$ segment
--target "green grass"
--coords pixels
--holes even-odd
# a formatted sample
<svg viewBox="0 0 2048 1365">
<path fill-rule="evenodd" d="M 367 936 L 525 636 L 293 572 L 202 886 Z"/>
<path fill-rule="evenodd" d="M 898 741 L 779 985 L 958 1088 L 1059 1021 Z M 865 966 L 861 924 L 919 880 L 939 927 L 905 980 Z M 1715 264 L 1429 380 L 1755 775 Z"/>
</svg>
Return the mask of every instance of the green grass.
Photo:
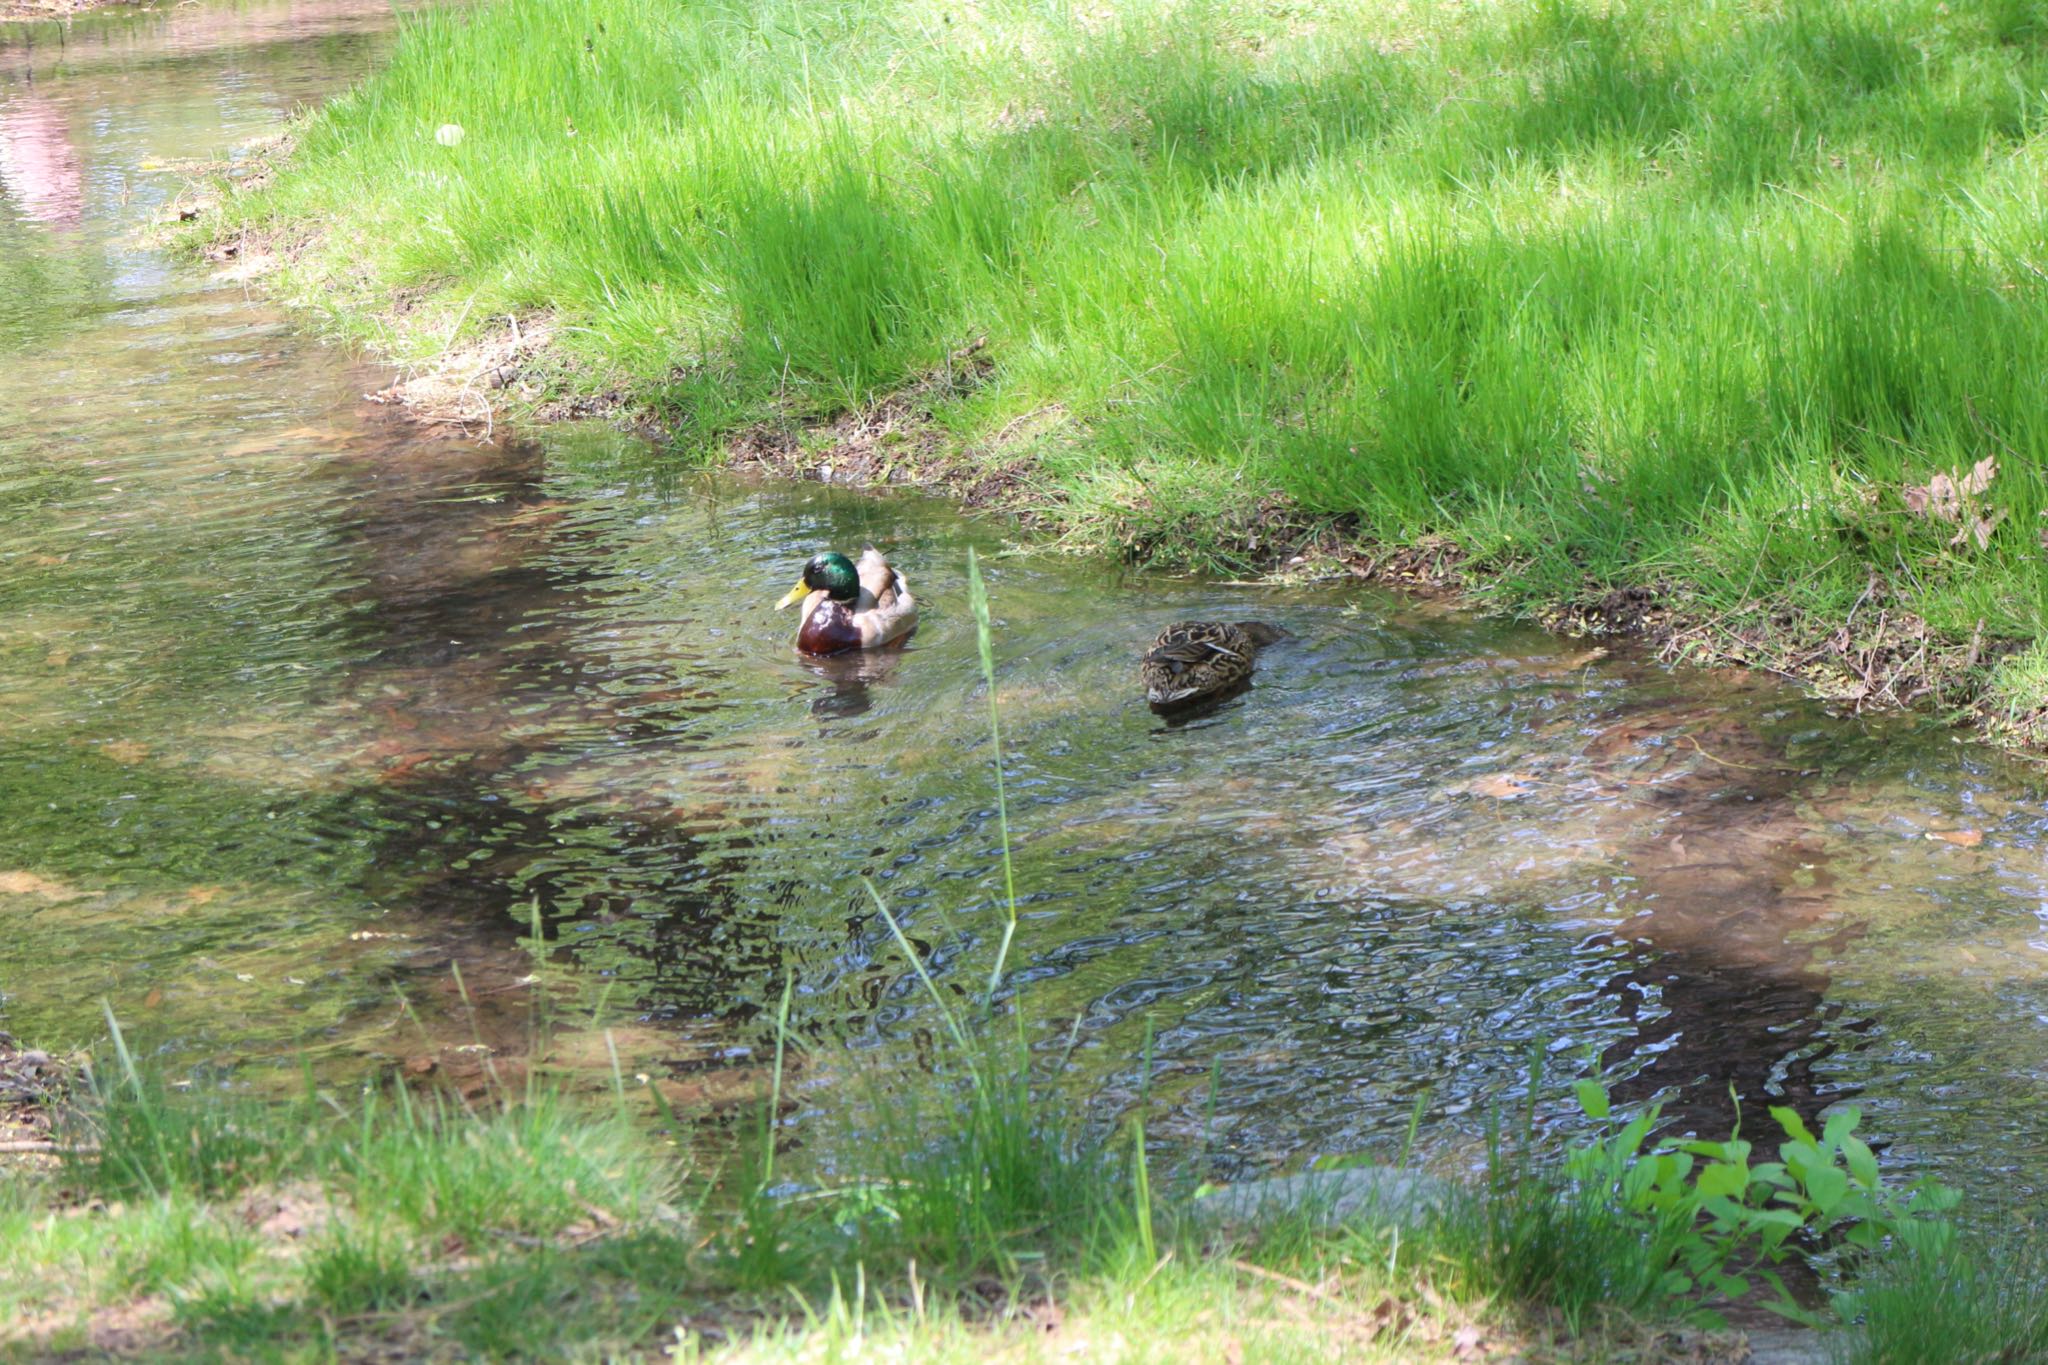
<svg viewBox="0 0 2048 1365">
<path fill-rule="evenodd" d="M 687 1357 L 736 1345 L 761 1358 L 854 1359 L 884 1348 L 910 1359 L 1028 1358 L 1183 1359 L 1450 1359 L 1471 1338 L 1585 1359 L 1651 1359 L 1671 1320 L 1701 1305 L 1672 1297 L 1645 1225 L 1596 1185 L 1572 1185 L 1527 1133 L 1496 1149 L 1485 1181 L 1445 1187 L 1440 1207 L 1389 1206 L 1333 1222 L 1313 1199 L 1230 1228 L 1200 1214 L 1183 1180 L 1137 1160 L 1143 1133 L 1094 1131 L 999 1044 L 973 1059 L 957 1053 L 920 1089 L 886 1096 L 897 1117 L 833 1145 L 833 1177 L 770 1189 L 766 1148 L 714 1188 L 651 1131 L 659 1115 L 643 1096 L 573 1107 L 541 1091 L 471 1107 L 401 1093 L 251 1105 L 155 1086 L 91 1090 L 77 1132 L 108 1139 L 53 1177 L 0 1179 L 0 1359 L 92 1346 L 148 1358 L 599 1358 L 676 1346 Z M 1931 1359 L 1930 1342 L 1964 1343 L 1978 1360 L 2030 1358 L 2044 1343 L 2040 1257 L 1950 1241 L 1937 1255 L 1880 1258 L 1853 1287 L 1864 1326 L 1837 1336 L 1844 1362 Z M 190 1135 L 236 1131 L 234 1166 L 161 1159 Z"/>
<path fill-rule="evenodd" d="M 2048 1243 L 2039 1224 L 2000 1237 L 1951 1248 L 1938 1255 L 1901 1257 L 1876 1271 L 1859 1289 L 1863 1320 L 1859 1329 L 1840 1335 L 1833 1357 L 1843 1365 L 1910 1365 L 1933 1360 L 1983 1363 L 2048 1359 Z"/>
<path fill-rule="evenodd" d="M 0 1357 L 105 1344 L 109 1321 L 139 1330 L 127 1350 L 149 1358 L 351 1358 L 380 1349 L 412 1357 L 591 1358 L 674 1343 L 753 1343 L 762 1354 L 857 1355 L 869 1334 L 898 1339 L 915 1359 L 949 1359 L 1030 1344 L 1048 1320 L 1063 1323 L 1055 1347 L 1116 1335 L 1128 1359 L 1221 1357 L 1229 1340 L 1268 1340 L 1260 1359 L 1303 1359 L 1364 1342 L 1368 1359 L 1447 1356 L 1459 1326 L 1518 1339 L 1554 1326 L 1556 1282 L 1514 1273 L 1530 1253 L 1469 1235 L 1485 1204 L 1460 1202 L 1444 1220 L 1317 1225 L 1305 1212 L 1229 1238 L 1162 1201 L 1156 1235 L 1124 1144 L 1085 1140 L 1053 1100 L 1017 1085 L 951 1108 L 941 1094 L 922 1097 L 918 1136 L 879 1132 L 840 1179 L 807 1193 L 765 1194 L 760 1167 L 735 1172 L 716 1194 L 625 1112 L 568 1108 L 542 1093 L 472 1111 L 450 1104 L 322 1097 L 257 1109 L 209 1096 L 115 1087 L 86 1104 L 94 1133 L 162 1132 L 143 1152 L 171 1151 L 192 1134 L 237 1130 L 240 1181 L 185 1161 L 156 1165 L 138 1193 L 134 1150 L 114 1144 L 46 1181 L 0 1180 Z M 1577 1239 L 1571 1218 L 1553 1230 L 1541 1211 L 1554 1185 L 1524 1179 L 1515 1222 L 1553 1251 L 1569 1244 L 1578 1282 L 1630 1254 L 1623 1242 Z M 1591 1342 L 1630 1314 L 1657 1307 L 1655 1296 L 1606 1293 L 1572 1327 Z"/>
<path fill-rule="evenodd" d="M 881 0 L 683 5 L 651 0 L 534 0 L 412 20 L 386 71 L 310 120 L 277 187 L 229 211 L 284 232 L 326 229 L 286 286 L 351 330 L 420 357 L 516 315 L 554 314 L 558 389 L 621 390 L 663 412 L 698 451 L 748 424 L 819 419 L 912 389 L 953 460 L 1028 460 L 1034 492 L 1078 541 L 1170 563 L 1241 564 L 1272 552 L 1276 531 L 1336 517 L 1383 544 L 1449 535 L 1497 606 L 1532 611 L 1644 582 L 1730 629 L 1816 641 L 1845 621 L 1914 650 L 1921 620 L 1941 646 L 2037 636 L 2048 584 L 2040 537 L 2048 427 L 2036 391 L 2048 354 L 2042 123 L 2048 104 L 2048 7 L 2035 0 L 1539 0 L 1471 5 L 1113 1 L 1098 6 Z M 2001 465 L 1977 512 L 2004 515 L 1984 549 L 1909 509 L 1902 490 L 1993 455 Z M 933 387 L 965 342 L 986 336 L 985 376 Z M 380 316 L 395 288 L 425 290 L 426 307 Z"/>
</svg>

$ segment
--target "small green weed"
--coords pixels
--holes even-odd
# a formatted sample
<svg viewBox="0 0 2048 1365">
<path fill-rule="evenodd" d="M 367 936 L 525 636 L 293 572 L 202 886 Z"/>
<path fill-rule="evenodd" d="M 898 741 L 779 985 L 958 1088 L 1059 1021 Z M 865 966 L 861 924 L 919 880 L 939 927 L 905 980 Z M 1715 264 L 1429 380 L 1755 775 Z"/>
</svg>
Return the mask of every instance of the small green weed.
<svg viewBox="0 0 2048 1365">
<path fill-rule="evenodd" d="M 87 1103 L 78 1111 L 85 1119 L 84 1139 L 71 1158 L 78 1179 L 110 1198 L 171 1194 L 202 1195 L 224 1193 L 267 1179 L 293 1159 L 292 1140 L 312 1116 L 303 1106 L 279 1108 L 222 1096 L 176 1091 L 154 1075 L 145 1077 L 135 1062 L 119 1024 L 109 1008 L 106 1014 L 114 1063 L 87 1072 Z"/>
<path fill-rule="evenodd" d="M 1573 1148 L 1564 1166 L 1575 1188 L 1610 1204 L 1641 1243 L 1643 1263 L 1657 1276 L 1658 1289 L 1676 1299 L 1697 1294 L 1739 1301 L 1750 1294 L 1753 1274 L 1772 1290 L 1762 1306 L 1811 1326 L 1832 1320 L 1797 1303 L 1774 1268 L 1799 1251 L 1836 1247 L 1844 1254 L 1838 1273 L 1853 1273 L 1893 1244 L 1917 1257 L 1938 1257 L 1955 1236 L 1945 1216 L 1959 1201 L 1958 1193 L 1929 1179 L 1897 1191 L 1882 1185 L 1875 1155 L 1855 1133 L 1860 1114 L 1850 1107 L 1831 1114 L 1817 1137 L 1793 1110 L 1774 1106 L 1770 1112 L 1787 1137 L 1777 1147 L 1778 1161 L 1752 1162 L 1753 1145 L 1737 1133 L 1722 1141 L 1651 1139 L 1661 1113 L 1654 1105 L 1605 1138 Z M 1580 1081 L 1576 1091 L 1587 1116 L 1603 1122 L 1613 1118 L 1607 1093 L 1596 1081 Z M 1836 1316 L 1853 1311 L 1853 1302 L 1834 1306 Z"/>
</svg>

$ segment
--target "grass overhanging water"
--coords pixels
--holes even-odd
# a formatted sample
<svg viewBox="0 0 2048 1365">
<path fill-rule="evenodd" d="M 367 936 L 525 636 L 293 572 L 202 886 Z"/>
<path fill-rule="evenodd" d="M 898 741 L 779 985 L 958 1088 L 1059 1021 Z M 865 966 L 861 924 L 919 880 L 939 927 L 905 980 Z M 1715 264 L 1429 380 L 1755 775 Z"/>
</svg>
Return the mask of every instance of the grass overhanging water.
<svg viewBox="0 0 2048 1365">
<path fill-rule="evenodd" d="M 230 205 L 230 222 L 292 243 L 287 289 L 349 331 L 423 360 L 520 318 L 552 328 L 552 350 L 511 364 L 546 394 L 622 395 L 661 414 L 686 446 L 713 452 L 735 433 L 880 412 L 851 452 L 880 471 L 941 464 L 1016 483 L 1075 541 L 1162 563 L 1243 566 L 1337 522 L 1372 545 L 1452 545 L 1473 588 L 1501 607 L 1623 625 L 1668 610 L 1697 651 L 1819 671 L 1859 700 L 1982 701 L 1987 716 L 2021 727 L 2041 704 L 2047 435 L 2034 389 L 2048 351 L 2041 157 L 2048 21 L 2036 0 L 1951 5 L 1930 0 L 1532 0 L 1454 7 L 1129 0 L 1098 7 L 766 0 L 731 9 L 628 0 L 540 0 L 416 16 L 386 71 L 308 120 L 276 185 Z"/>
<path fill-rule="evenodd" d="M 1233 1341 L 1257 1358 L 1312 1359 L 1338 1348 L 1393 1360 L 1450 1354 L 1485 1339 L 1583 1357 L 1640 1345 L 1671 1319 L 1708 1320 L 1798 1252 L 1824 1255 L 1823 1300 L 1774 1293 L 1780 1311 L 1814 1325 L 1861 1323 L 1835 1336 L 1846 1361 L 1904 1361 L 1948 1320 L 1989 1359 L 2048 1340 L 2026 1252 L 2008 1259 L 1954 1233 L 1940 1186 L 1888 1191 L 1847 1109 L 1816 1134 L 1785 1110 L 1777 1161 L 1753 1162 L 1751 1143 L 1657 1136 L 1658 1114 L 1614 1115 L 1597 1081 L 1579 1082 L 1581 1107 L 1601 1131 L 1558 1153 L 1526 1112 L 1511 1131 L 1497 1125 L 1485 1177 L 1335 1208 L 1343 1180 L 1255 1215 L 1222 1215 L 1185 1159 L 1155 1178 L 1140 1109 L 1120 1132 L 1092 1124 L 1018 1029 L 1029 996 L 1005 994 L 1006 935 L 979 997 L 944 993 L 873 885 L 867 889 L 951 1039 L 919 1084 L 889 1092 L 874 1127 L 852 1134 L 832 1179 L 793 1186 L 776 1164 L 792 979 L 784 981 L 773 1086 L 740 1167 L 714 1181 L 688 1171 L 648 1130 L 681 1123 L 650 1086 L 643 1097 L 615 1074 L 611 1102 L 570 1103 L 531 1079 L 517 1092 L 499 1083 L 482 1105 L 397 1084 L 344 1099 L 313 1086 L 285 1105 L 178 1092 L 139 1066 L 117 1021 L 68 1131 L 70 1162 L 56 1179 L 0 1185 L 0 1300 L 15 1331 L 8 1349 L 107 1343 L 97 1310 L 123 1309 L 150 1353 L 585 1355 L 669 1345 L 679 1359 L 740 1342 L 765 1355 L 855 1354 L 885 1342 L 933 1360 L 1020 1349 L 1045 1330 L 1119 1354 L 1224 1355 Z M 985 590 L 971 573 L 987 688 L 996 678 Z M 1530 1090 L 1547 1083 L 1534 1049 Z"/>
</svg>

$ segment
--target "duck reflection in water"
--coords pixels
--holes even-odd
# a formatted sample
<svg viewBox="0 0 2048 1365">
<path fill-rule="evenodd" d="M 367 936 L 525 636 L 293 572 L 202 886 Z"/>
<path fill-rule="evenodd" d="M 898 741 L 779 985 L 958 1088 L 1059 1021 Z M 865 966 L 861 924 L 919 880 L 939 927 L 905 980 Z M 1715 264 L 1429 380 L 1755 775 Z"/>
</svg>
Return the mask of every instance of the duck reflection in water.
<svg viewBox="0 0 2048 1365">
<path fill-rule="evenodd" d="M 904 654 L 903 641 L 879 649 L 849 651 L 834 655 L 801 657 L 804 668 L 820 680 L 820 687 L 810 703 L 810 714 L 820 719 L 845 719 L 865 714 L 873 706 L 872 685 L 891 682 Z"/>
</svg>

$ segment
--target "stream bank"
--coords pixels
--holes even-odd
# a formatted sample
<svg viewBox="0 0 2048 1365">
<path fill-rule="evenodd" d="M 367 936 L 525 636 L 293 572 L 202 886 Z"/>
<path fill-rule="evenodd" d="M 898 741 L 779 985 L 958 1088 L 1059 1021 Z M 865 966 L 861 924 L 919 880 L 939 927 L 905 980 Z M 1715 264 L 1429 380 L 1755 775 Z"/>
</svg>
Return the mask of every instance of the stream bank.
<svg viewBox="0 0 2048 1365">
<path fill-rule="evenodd" d="M 1422 18 L 1395 4 L 1341 21 L 1314 3 L 1278 15 L 1226 6 L 1189 18 L 1137 0 L 1086 16 L 930 16 L 910 0 L 825 22 L 735 29 L 623 0 L 553 0 L 421 19 L 372 83 L 311 120 L 279 185 L 230 204 L 221 231 L 289 246 L 279 293 L 419 373 L 392 396 L 481 423 L 496 409 L 642 419 L 695 457 L 920 482 L 1030 515 L 1063 544 L 1165 569 L 1305 570 L 1453 584 L 1475 606 L 1588 632 L 1642 635 L 1667 658 L 1743 664 L 1795 677 L 1850 711 L 1914 705 L 2020 745 L 2038 737 L 2048 673 L 2039 640 L 2048 576 L 2039 523 L 2048 501 L 2032 395 L 2014 383 L 2048 349 L 2048 291 L 2024 258 L 2031 114 L 2003 92 L 2048 82 L 2048 55 L 1989 15 L 1847 0 L 1787 13 L 1769 5 L 1479 6 Z"/>
</svg>

